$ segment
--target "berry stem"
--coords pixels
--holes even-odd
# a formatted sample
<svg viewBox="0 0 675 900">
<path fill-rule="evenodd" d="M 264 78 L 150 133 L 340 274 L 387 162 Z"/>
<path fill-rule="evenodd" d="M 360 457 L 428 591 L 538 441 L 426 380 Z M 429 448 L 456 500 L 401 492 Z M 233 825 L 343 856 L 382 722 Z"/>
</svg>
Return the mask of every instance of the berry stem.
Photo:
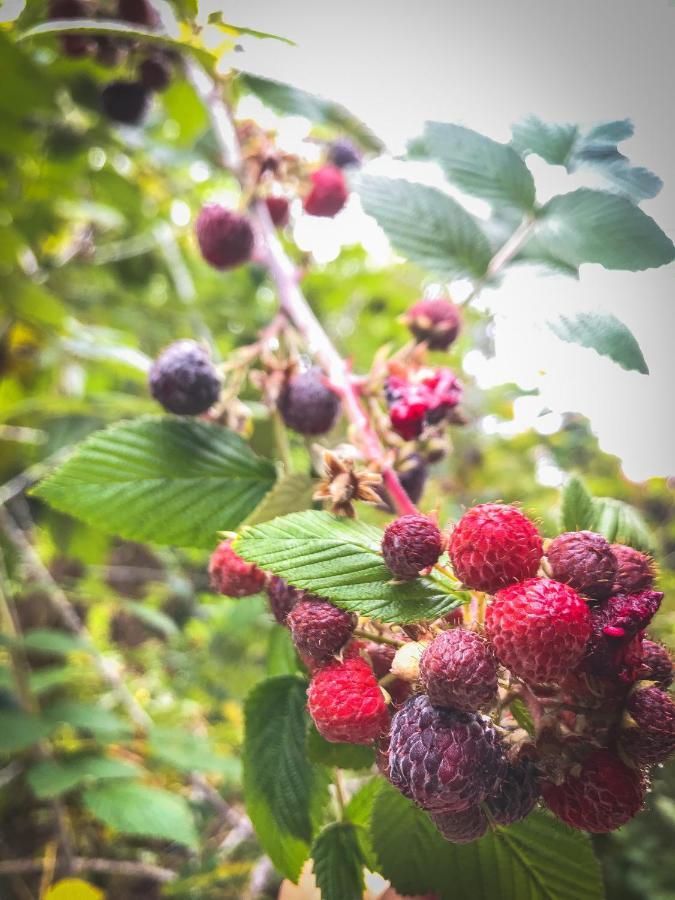
<svg viewBox="0 0 675 900">
<path fill-rule="evenodd" d="M 469 303 L 479 295 L 482 289 L 519 251 L 529 238 L 535 226 L 535 219 L 531 216 L 526 216 L 517 228 L 499 249 L 495 253 L 491 259 L 484 275 L 477 280 L 466 302 Z"/>
<path fill-rule="evenodd" d="M 366 630 L 356 628 L 353 633 L 355 637 L 359 637 L 372 642 L 386 644 L 397 648 L 403 646 L 404 642 L 384 635 L 367 631 Z"/>
<path fill-rule="evenodd" d="M 343 773 L 340 768 L 336 768 L 334 777 L 335 793 L 339 815 L 339 820 L 342 821 L 345 815 L 345 809 L 347 804 Z"/>
</svg>

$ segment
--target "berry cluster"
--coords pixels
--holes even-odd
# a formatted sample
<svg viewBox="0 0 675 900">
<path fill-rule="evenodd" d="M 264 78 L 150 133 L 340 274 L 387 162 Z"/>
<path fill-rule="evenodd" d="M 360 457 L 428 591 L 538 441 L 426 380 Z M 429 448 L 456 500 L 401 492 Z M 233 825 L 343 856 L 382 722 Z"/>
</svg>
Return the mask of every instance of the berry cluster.
<svg viewBox="0 0 675 900">
<path fill-rule="evenodd" d="M 405 375 L 392 374 L 387 378 L 385 386 L 385 395 L 388 405 L 392 429 L 405 440 L 411 440 L 420 436 L 427 425 L 436 425 L 451 418 L 452 412 L 462 399 L 462 387 L 452 370 L 444 367 L 434 368 L 426 366 L 406 371 Z"/>
</svg>

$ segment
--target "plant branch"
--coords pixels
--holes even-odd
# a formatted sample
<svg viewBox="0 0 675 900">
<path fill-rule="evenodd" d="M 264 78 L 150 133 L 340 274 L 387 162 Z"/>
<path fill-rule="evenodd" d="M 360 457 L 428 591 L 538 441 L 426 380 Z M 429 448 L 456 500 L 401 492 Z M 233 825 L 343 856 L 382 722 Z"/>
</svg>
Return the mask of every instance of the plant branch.
<svg viewBox="0 0 675 900">
<path fill-rule="evenodd" d="M 366 630 L 358 628 L 354 630 L 353 635 L 360 638 L 377 643 L 386 644 L 398 648 L 403 646 L 404 642 L 378 633 L 373 633 Z"/>
<path fill-rule="evenodd" d="M 488 264 L 485 274 L 477 281 L 467 300 L 467 303 L 475 299 L 480 293 L 483 287 L 498 274 L 505 265 L 512 260 L 529 238 L 534 228 L 536 221 L 532 216 L 527 216 L 499 249 L 495 253 Z"/>
<path fill-rule="evenodd" d="M 177 875 L 174 871 L 158 866 L 141 862 L 79 857 L 73 857 L 71 870 L 75 873 L 90 872 L 134 878 L 145 878 L 162 883 L 167 883 L 176 879 Z M 0 860 L 0 876 L 39 874 L 44 869 L 45 859 L 32 859 Z"/>
</svg>

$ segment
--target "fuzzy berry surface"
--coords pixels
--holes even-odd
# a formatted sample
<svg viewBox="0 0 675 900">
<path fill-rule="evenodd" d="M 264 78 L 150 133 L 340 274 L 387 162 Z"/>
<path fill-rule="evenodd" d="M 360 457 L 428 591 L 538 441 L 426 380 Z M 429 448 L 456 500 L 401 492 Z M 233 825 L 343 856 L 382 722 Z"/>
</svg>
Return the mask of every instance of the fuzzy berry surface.
<svg viewBox="0 0 675 900">
<path fill-rule="evenodd" d="M 452 843 L 461 844 L 469 843 L 480 838 L 487 832 L 489 825 L 488 818 L 479 804 L 460 812 L 448 813 L 430 813 L 431 821 L 444 839 Z"/>
<path fill-rule="evenodd" d="M 358 618 L 352 613 L 342 610 L 325 600 L 312 597 L 306 597 L 294 605 L 286 620 L 290 629 L 294 643 L 299 652 L 316 660 L 328 659 L 338 653 L 351 637 Z"/>
<path fill-rule="evenodd" d="M 508 825 L 523 819 L 532 811 L 540 795 L 536 766 L 530 759 L 524 758 L 508 766 L 505 776 L 497 792 L 486 800 L 487 807 L 494 821 L 500 825 Z"/>
<path fill-rule="evenodd" d="M 250 259 L 254 244 L 254 234 L 250 221 L 246 216 L 216 204 L 207 204 L 201 209 L 195 224 L 195 232 L 202 256 L 210 265 L 219 270 L 231 269 Z"/>
<path fill-rule="evenodd" d="M 653 588 L 655 576 L 655 568 L 652 558 L 629 546 L 618 544 L 613 544 L 612 548 L 617 564 L 617 568 L 613 593 L 634 594 Z"/>
<path fill-rule="evenodd" d="M 642 643 L 641 666 L 639 675 L 640 679 L 655 681 L 660 688 L 668 688 L 673 682 L 673 661 L 667 648 L 663 644 L 645 638 Z"/>
<path fill-rule="evenodd" d="M 253 564 L 247 563 L 231 548 L 232 540 L 227 540 L 220 543 L 212 555 L 209 564 L 209 572 L 212 589 L 229 597 L 239 598 L 257 593 L 264 588 L 266 578 L 265 573 Z"/>
<path fill-rule="evenodd" d="M 563 533 L 555 538 L 548 547 L 546 554 L 552 577 L 556 580 L 569 585 L 580 594 L 599 600 L 605 599 L 612 594 L 617 571 L 617 560 L 608 541 L 602 535 L 587 531 Z"/>
<path fill-rule="evenodd" d="M 490 707 L 496 701 L 498 684 L 497 679 L 497 665 L 492 648 L 486 640 L 474 632 L 461 628 L 456 628 L 439 633 L 422 654 L 420 665 L 421 680 L 432 704 L 436 706 L 451 707 L 469 712 Z"/>
<path fill-rule="evenodd" d="M 469 509 L 460 520 L 450 536 L 449 552 L 455 573 L 469 588 L 493 594 L 499 589 L 536 575 L 542 554 L 542 540 L 534 524 L 515 507 L 501 504 L 482 504 Z"/>
<path fill-rule="evenodd" d="M 419 341 L 425 341 L 431 350 L 446 350 L 457 339 L 461 326 L 461 320 L 458 308 L 450 300 L 443 298 L 429 298 L 420 300 L 409 309 L 404 317 L 405 321 L 414 337 Z"/>
<path fill-rule="evenodd" d="M 300 599 L 304 597 L 304 592 L 294 587 L 279 576 L 272 576 L 267 583 L 266 591 L 271 611 L 277 622 L 281 625 L 285 625 L 288 615 Z"/>
<path fill-rule="evenodd" d="M 341 168 L 359 167 L 362 162 L 362 157 L 360 152 L 353 142 L 346 138 L 339 138 L 331 142 L 328 149 L 328 159 L 335 167 Z"/>
<path fill-rule="evenodd" d="M 106 85 L 101 92 L 101 106 L 105 115 L 112 120 L 124 124 L 134 125 L 139 124 L 148 109 L 150 96 L 147 90 L 140 82 L 125 80 L 115 80 Z"/>
<path fill-rule="evenodd" d="M 638 764 L 651 764 L 665 762 L 675 751 L 675 703 L 669 694 L 657 687 L 653 686 L 638 689 L 631 694 L 626 705 L 626 711 L 636 724 L 622 730 L 620 741 L 622 750 Z"/>
<path fill-rule="evenodd" d="M 327 741 L 361 744 L 370 744 L 386 731 L 389 723 L 389 715 L 383 695 L 370 666 L 360 656 L 332 663 L 318 670 L 311 681 L 308 690 L 308 707 L 310 715 L 320 733 Z"/>
<path fill-rule="evenodd" d="M 334 217 L 344 206 L 348 198 L 348 189 L 341 169 L 333 165 L 326 165 L 311 174 L 312 188 L 304 200 L 304 209 L 308 214 L 319 217 Z"/>
<path fill-rule="evenodd" d="M 497 791 L 506 771 L 506 763 L 497 733 L 490 720 L 477 714 L 433 707 L 427 696 L 422 694 L 410 698 L 392 719 L 389 747 L 389 776 L 391 783 L 405 795 L 427 810 L 447 812 L 461 812 L 481 802 Z"/>
<path fill-rule="evenodd" d="M 569 774 L 562 784 L 556 785 L 546 782 L 542 783 L 542 792 L 545 803 L 554 814 L 571 827 L 594 833 L 604 833 L 614 831 L 630 820 L 643 806 L 646 789 L 645 779 L 640 771 L 627 767 L 612 751 L 602 749 L 594 751 L 586 757 L 578 774 Z"/>
<path fill-rule="evenodd" d="M 278 401 L 278 409 L 286 425 L 293 430 L 301 434 L 313 436 L 323 434 L 331 430 L 337 420 L 341 407 L 340 396 L 327 384 L 323 373 L 317 369 L 311 369 L 290 377 L 282 391 Z"/>
<path fill-rule="evenodd" d="M 171 80 L 171 68 L 167 61 L 159 55 L 148 57 L 141 62 L 138 68 L 139 79 L 145 88 L 150 91 L 162 92 L 168 88 Z"/>
<path fill-rule="evenodd" d="M 384 532 L 381 547 L 385 563 L 397 579 L 408 580 L 414 578 L 424 569 L 434 565 L 438 560 L 443 550 L 443 537 L 437 524 L 431 519 L 423 515 L 411 514 L 400 517 L 389 524 Z"/>
<path fill-rule="evenodd" d="M 285 197 L 277 196 L 269 196 L 264 200 L 273 224 L 276 228 L 282 228 L 288 225 L 290 208 L 289 202 Z"/>
<path fill-rule="evenodd" d="M 221 389 L 221 379 L 213 364 L 206 348 L 198 342 L 186 339 L 174 342 L 162 351 L 150 369 L 148 382 L 151 394 L 167 411 L 179 415 L 198 415 L 205 412 L 218 400 Z"/>
<path fill-rule="evenodd" d="M 498 591 L 486 612 L 486 631 L 499 661 L 516 675 L 533 684 L 546 684 L 560 681 L 582 660 L 591 631 L 591 619 L 587 604 L 572 588 L 549 578 L 532 578 Z"/>
</svg>

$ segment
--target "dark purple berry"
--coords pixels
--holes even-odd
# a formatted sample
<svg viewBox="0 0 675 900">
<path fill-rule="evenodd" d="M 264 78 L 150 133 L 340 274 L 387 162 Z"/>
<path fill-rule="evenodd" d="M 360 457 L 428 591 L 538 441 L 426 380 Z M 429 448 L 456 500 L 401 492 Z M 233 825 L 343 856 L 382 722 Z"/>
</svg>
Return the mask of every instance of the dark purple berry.
<svg viewBox="0 0 675 900">
<path fill-rule="evenodd" d="M 215 204 L 210 204 L 203 207 L 195 223 L 195 230 L 200 249 L 204 259 L 217 269 L 222 270 L 233 268 L 250 259 L 254 244 L 254 233 L 249 219 L 245 216 Z"/>
<path fill-rule="evenodd" d="M 327 383 L 322 373 L 315 368 L 290 377 L 282 391 L 278 403 L 278 409 L 286 425 L 298 433 L 308 435 L 318 435 L 328 432 L 334 425 L 340 411 L 341 402 L 339 396 Z"/>
<path fill-rule="evenodd" d="M 206 348 L 193 340 L 179 340 L 168 346 L 159 356 L 151 368 L 149 375 L 149 385 L 152 396 L 168 411 L 180 415 L 198 415 L 207 411 L 219 398 L 221 387 L 220 377 L 213 364 Z"/>
<path fill-rule="evenodd" d="M 148 57 L 141 62 L 138 68 L 139 79 L 145 88 L 149 91 L 153 91 L 160 92 L 166 90 L 170 83 L 171 79 L 171 68 L 165 59 L 157 55 L 156 56 Z"/>
<path fill-rule="evenodd" d="M 296 604 L 286 618 L 294 643 L 299 652 L 308 656 L 314 660 L 326 660 L 338 653 L 351 637 L 358 618 L 353 614 L 340 609 L 329 602 L 320 598 L 306 596 Z"/>
<path fill-rule="evenodd" d="M 420 514 L 404 515 L 390 523 L 385 530 L 382 542 L 382 551 L 385 563 L 390 570 L 397 578 L 405 580 L 414 578 L 423 570 L 435 564 L 443 551 L 443 539 L 438 525 L 431 519 Z"/>
<path fill-rule="evenodd" d="M 602 535 L 587 531 L 562 533 L 550 543 L 546 552 L 552 578 L 569 585 L 579 593 L 597 600 L 605 599 L 611 595 L 617 571 L 617 561 L 610 545 Z"/>
<path fill-rule="evenodd" d="M 103 111 L 108 118 L 124 124 L 135 125 L 141 121 L 148 108 L 149 102 L 149 95 L 144 86 L 138 82 L 132 81 L 117 80 L 110 83 L 103 88 L 101 95 L 101 102 Z"/>
<path fill-rule="evenodd" d="M 329 161 L 338 168 L 359 167 L 362 162 L 362 157 L 360 152 L 353 142 L 346 138 L 338 138 L 329 145 L 328 156 Z"/>
<path fill-rule="evenodd" d="M 439 633 L 425 650 L 420 661 L 420 677 L 431 702 L 436 706 L 452 707 L 469 712 L 491 707 L 497 699 L 497 664 L 490 644 L 477 633 L 461 628 L 456 628 Z"/>
</svg>

